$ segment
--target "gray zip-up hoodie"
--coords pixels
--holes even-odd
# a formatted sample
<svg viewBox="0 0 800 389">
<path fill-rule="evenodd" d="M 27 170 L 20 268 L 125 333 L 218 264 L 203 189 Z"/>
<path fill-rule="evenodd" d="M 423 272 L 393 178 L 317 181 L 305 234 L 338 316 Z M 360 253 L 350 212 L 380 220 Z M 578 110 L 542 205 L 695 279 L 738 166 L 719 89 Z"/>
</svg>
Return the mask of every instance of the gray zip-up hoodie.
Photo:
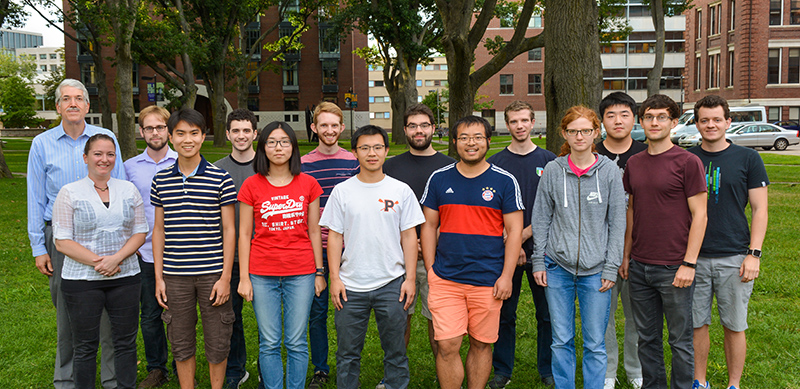
<svg viewBox="0 0 800 389">
<path fill-rule="evenodd" d="M 534 248 L 532 259 L 534 272 L 546 270 L 544 259 L 545 254 L 567 271 L 578 276 L 592 275 L 602 271 L 602 278 L 616 283 L 618 270 L 623 255 L 626 220 L 625 194 L 618 166 L 606 157 L 597 155 L 598 161 L 580 178 L 570 169 L 567 156 L 559 157 L 546 165 L 538 186 L 532 217 Z"/>
</svg>

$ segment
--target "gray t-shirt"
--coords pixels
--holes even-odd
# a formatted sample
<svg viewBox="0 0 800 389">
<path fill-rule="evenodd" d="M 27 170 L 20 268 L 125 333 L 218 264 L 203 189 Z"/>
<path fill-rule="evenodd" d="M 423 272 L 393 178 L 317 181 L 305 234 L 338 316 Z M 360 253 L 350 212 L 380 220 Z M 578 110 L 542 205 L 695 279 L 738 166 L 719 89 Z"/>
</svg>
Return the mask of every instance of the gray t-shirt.
<svg viewBox="0 0 800 389">
<path fill-rule="evenodd" d="M 252 160 L 244 163 L 238 162 L 229 155 L 215 162 L 214 165 L 228 172 L 232 179 L 235 185 L 237 193 L 239 192 L 244 181 L 251 176 L 255 174 L 253 167 Z M 238 244 L 239 222 L 239 202 L 237 201 L 235 205 L 235 224 L 237 241 L 234 259 L 238 262 Z"/>
</svg>

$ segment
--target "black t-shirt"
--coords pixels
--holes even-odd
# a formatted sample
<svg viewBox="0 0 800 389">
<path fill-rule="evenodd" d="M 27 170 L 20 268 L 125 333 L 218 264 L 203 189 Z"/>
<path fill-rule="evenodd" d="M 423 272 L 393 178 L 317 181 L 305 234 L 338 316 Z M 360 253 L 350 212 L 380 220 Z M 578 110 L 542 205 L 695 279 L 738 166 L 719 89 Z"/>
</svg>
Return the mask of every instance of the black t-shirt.
<svg viewBox="0 0 800 389">
<path fill-rule="evenodd" d="M 633 140 L 631 145 L 627 151 L 621 154 L 617 154 L 610 151 L 606 149 L 603 142 L 596 144 L 596 149 L 599 155 L 603 155 L 607 157 L 617 164 L 620 169 L 624 170 L 628 160 L 630 157 L 638 153 L 647 149 L 647 145 L 639 141 Z"/>
<path fill-rule="evenodd" d="M 748 190 L 770 185 L 762 158 L 755 150 L 731 144 L 725 150 L 718 152 L 708 152 L 697 146 L 687 150 L 700 158 L 705 169 L 708 194 L 707 212 L 708 218 L 705 237 L 700 252 L 701 256 L 716 257 L 745 254 L 749 248 L 750 238 L 749 225 L 744 211 L 749 199 Z"/>
<path fill-rule="evenodd" d="M 428 156 L 415 156 L 408 151 L 404 153 L 393 157 L 387 160 L 383 167 L 384 173 L 391 177 L 403 182 L 410 186 L 418 200 L 421 199 L 430 176 L 433 172 L 456 161 L 452 158 L 437 151 L 434 155 Z M 419 238 L 420 230 L 420 225 L 416 229 Z"/>
<path fill-rule="evenodd" d="M 524 222 L 524 227 L 530 226 L 532 222 L 532 212 L 539 181 L 544 168 L 548 163 L 556 158 L 555 154 L 543 148 L 537 147 L 526 155 L 521 155 L 513 153 L 506 148 L 487 159 L 487 161 L 498 166 L 512 174 L 516 179 L 520 187 L 525 208 L 523 212 Z M 527 257 L 530 258 L 533 252 L 533 238 L 524 241 L 522 247 L 525 251 Z"/>
</svg>

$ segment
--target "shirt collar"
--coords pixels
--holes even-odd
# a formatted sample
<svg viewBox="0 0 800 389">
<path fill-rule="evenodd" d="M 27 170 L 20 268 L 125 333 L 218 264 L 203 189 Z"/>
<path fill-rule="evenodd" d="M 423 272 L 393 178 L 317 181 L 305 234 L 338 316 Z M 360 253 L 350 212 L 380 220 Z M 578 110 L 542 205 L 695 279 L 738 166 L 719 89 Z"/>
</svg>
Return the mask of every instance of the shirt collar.
<svg viewBox="0 0 800 389">
<path fill-rule="evenodd" d="M 201 154 L 201 160 L 198 165 L 190 176 L 197 175 L 203 175 L 206 169 L 209 164 Z M 175 161 L 172 168 L 172 175 L 178 176 L 182 176 L 182 172 L 180 171 L 178 162 L 177 157 Z"/>
</svg>

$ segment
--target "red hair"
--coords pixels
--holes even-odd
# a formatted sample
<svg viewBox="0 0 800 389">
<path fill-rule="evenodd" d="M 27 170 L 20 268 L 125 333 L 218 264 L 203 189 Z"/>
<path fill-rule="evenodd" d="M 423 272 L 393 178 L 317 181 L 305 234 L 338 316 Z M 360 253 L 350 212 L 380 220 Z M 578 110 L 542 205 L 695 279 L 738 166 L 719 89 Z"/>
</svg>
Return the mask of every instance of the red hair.
<svg viewBox="0 0 800 389">
<path fill-rule="evenodd" d="M 568 124 L 580 118 L 584 118 L 590 121 L 594 130 L 599 130 L 600 126 L 600 121 L 595 111 L 584 106 L 574 106 L 568 109 L 561 121 L 560 126 L 562 133 L 562 138 Z M 559 156 L 564 156 L 570 154 L 571 150 L 569 144 L 566 140 L 561 147 Z M 595 144 L 593 142 L 591 151 L 596 152 Z"/>
</svg>

